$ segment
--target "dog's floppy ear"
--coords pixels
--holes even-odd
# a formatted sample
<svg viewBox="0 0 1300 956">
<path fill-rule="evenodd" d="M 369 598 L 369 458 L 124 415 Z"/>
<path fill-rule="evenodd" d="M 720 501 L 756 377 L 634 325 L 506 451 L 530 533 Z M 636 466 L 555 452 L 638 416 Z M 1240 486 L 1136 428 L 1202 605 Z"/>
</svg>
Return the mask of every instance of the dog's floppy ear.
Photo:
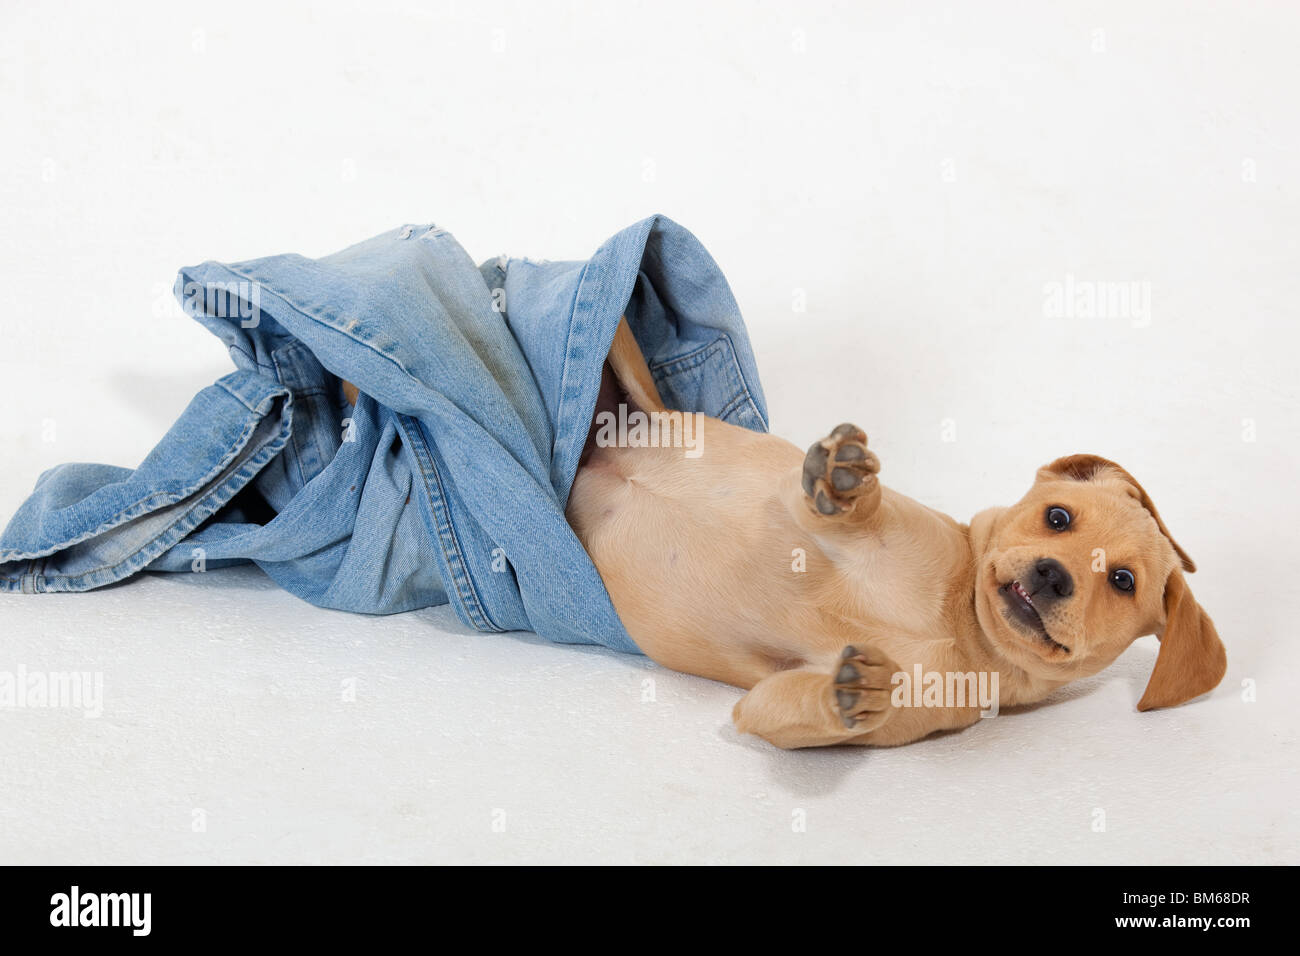
<svg viewBox="0 0 1300 956">
<path fill-rule="evenodd" d="M 1143 711 L 1177 705 L 1214 689 L 1226 673 L 1226 651 L 1213 623 L 1193 597 L 1181 570 L 1173 569 L 1166 584 L 1164 599 L 1166 622 L 1159 636 L 1161 644 L 1156 663 L 1137 709 Z"/>
<path fill-rule="evenodd" d="M 1160 531 L 1169 541 L 1181 562 L 1183 570 L 1190 573 L 1196 571 L 1196 564 L 1173 538 L 1150 497 L 1138 481 L 1126 470 L 1115 462 L 1100 456 L 1088 454 L 1077 454 L 1060 458 L 1040 469 L 1038 473 L 1039 479 L 1062 478 L 1079 481 L 1088 481 L 1098 477 L 1105 477 L 1108 471 L 1112 477 L 1120 478 L 1129 484 L 1145 509 L 1152 515 Z"/>
</svg>

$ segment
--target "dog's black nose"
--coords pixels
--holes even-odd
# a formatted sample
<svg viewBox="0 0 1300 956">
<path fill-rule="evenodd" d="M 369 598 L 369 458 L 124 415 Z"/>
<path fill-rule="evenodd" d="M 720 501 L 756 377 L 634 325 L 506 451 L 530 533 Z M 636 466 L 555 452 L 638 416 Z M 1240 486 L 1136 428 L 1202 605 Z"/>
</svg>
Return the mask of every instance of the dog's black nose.
<svg viewBox="0 0 1300 956">
<path fill-rule="evenodd" d="M 1073 581 L 1071 575 L 1061 563 L 1052 558 L 1040 558 L 1034 565 L 1033 574 L 1036 593 L 1039 588 L 1047 589 L 1056 596 L 1062 598 L 1069 597 L 1073 591 Z"/>
</svg>

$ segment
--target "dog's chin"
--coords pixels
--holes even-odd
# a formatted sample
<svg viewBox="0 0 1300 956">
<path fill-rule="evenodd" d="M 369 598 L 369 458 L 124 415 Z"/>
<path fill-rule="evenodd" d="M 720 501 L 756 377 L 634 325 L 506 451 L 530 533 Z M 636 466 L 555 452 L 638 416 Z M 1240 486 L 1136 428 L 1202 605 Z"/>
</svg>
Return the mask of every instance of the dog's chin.
<svg viewBox="0 0 1300 956">
<path fill-rule="evenodd" d="M 1016 658 L 1027 654 L 1040 661 L 1051 663 L 1060 663 L 1070 659 L 1071 649 L 1066 645 L 1054 639 L 1032 599 L 1015 580 L 1000 584 L 994 581 L 991 587 L 990 605 L 1000 626 L 996 638 L 1003 649 Z"/>
</svg>

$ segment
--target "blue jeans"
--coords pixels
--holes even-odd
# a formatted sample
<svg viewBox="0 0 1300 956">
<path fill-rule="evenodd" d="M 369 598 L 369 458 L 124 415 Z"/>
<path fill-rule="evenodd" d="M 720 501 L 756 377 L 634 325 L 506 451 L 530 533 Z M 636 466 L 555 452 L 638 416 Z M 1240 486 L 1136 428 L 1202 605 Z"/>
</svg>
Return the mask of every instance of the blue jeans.
<svg viewBox="0 0 1300 956">
<path fill-rule="evenodd" d="M 552 640 L 635 651 L 589 558 L 565 520 L 564 511 L 593 415 L 604 361 L 621 315 L 626 315 L 667 404 L 757 430 L 767 429 L 766 408 L 742 317 L 718 265 L 690 233 L 664 217 L 652 217 L 615 234 L 587 261 L 550 262 L 500 257 L 477 267 L 448 231 L 428 224 L 403 226 L 317 260 L 289 254 L 229 264 L 209 262 L 180 271 L 175 290 L 185 310 L 226 343 L 236 369 L 201 392 L 137 469 L 70 463 L 48 470 L 0 536 L 0 589 L 30 593 L 91 590 L 145 571 L 197 572 L 253 561 L 286 590 L 316 605 L 365 613 L 390 613 L 450 602 L 462 620 L 479 630 L 532 630 Z M 354 408 L 341 393 L 345 378 L 362 392 Z"/>
</svg>

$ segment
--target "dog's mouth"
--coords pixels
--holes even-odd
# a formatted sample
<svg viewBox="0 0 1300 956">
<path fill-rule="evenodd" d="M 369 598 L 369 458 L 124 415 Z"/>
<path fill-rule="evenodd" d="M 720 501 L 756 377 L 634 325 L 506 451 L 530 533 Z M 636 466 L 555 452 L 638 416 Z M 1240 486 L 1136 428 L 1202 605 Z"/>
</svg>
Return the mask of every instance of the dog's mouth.
<svg viewBox="0 0 1300 956">
<path fill-rule="evenodd" d="M 1059 648 L 1068 654 L 1070 649 L 1052 638 L 1031 596 L 1018 580 L 1013 580 L 998 588 L 1007 609 L 1007 617 L 1017 625 L 1019 630 L 1031 632 L 1035 635 L 1038 644 L 1054 651 Z"/>
</svg>

